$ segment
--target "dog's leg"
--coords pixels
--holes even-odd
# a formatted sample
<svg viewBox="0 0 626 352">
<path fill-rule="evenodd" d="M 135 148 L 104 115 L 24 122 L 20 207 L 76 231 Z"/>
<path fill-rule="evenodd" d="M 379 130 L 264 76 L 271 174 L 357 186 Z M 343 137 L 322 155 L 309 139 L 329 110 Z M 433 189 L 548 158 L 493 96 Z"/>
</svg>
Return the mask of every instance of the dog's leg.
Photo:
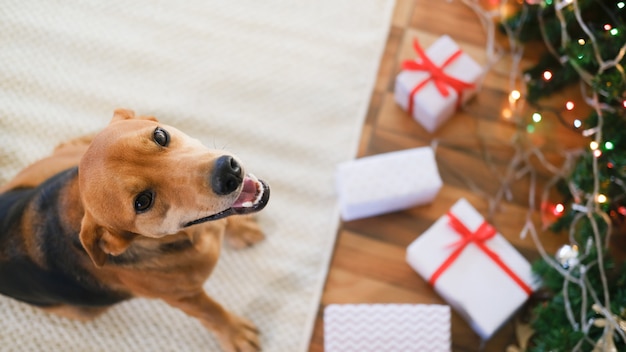
<svg viewBox="0 0 626 352">
<path fill-rule="evenodd" d="M 232 216 L 227 218 L 226 233 L 225 238 L 229 245 L 238 249 L 250 246 L 264 239 L 265 237 L 260 227 L 253 216 L 249 215 L 242 215 L 240 216 Z"/>
<path fill-rule="evenodd" d="M 226 310 L 218 303 L 213 300 L 203 291 L 196 294 L 172 300 L 165 299 L 166 302 L 172 306 L 180 309 L 189 315 L 198 318 L 204 326 L 215 334 L 225 352 L 253 352 L 260 351 L 259 333 L 256 327 L 253 323 Z"/>
</svg>

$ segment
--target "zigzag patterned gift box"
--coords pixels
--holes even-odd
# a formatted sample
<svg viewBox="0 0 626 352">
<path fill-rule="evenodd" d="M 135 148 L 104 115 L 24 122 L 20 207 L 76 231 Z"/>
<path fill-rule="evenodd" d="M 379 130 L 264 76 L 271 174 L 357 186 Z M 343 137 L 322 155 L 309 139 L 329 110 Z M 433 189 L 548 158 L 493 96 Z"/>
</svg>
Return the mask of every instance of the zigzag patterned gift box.
<svg viewBox="0 0 626 352">
<path fill-rule="evenodd" d="M 450 335 L 450 307 L 443 305 L 400 304 L 334 304 L 326 307 L 324 311 L 324 352 L 331 352 L 441 352 L 450 351 L 451 346 Z"/>
</svg>

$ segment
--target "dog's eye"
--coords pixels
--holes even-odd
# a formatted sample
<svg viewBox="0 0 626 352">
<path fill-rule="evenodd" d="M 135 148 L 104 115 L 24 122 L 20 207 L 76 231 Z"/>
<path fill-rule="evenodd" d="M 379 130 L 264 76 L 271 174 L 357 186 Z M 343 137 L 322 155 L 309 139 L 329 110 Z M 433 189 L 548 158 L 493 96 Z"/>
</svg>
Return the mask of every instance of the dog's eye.
<svg viewBox="0 0 626 352">
<path fill-rule="evenodd" d="M 161 146 L 166 147 L 169 143 L 170 137 L 167 131 L 161 128 L 162 127 L 158 127 L 154 130 L 153 134 L 153 138 L 155 142 Z"/>
<path fill-rule="evenodd" d="M 146 191 L 141 193 L 135 198 L 134 203 L 134 208 L 137 213 L 145 212 L 146 211 L 152 206 L 153 200 L 153 193 L 149 191 Z"/>
</svg>

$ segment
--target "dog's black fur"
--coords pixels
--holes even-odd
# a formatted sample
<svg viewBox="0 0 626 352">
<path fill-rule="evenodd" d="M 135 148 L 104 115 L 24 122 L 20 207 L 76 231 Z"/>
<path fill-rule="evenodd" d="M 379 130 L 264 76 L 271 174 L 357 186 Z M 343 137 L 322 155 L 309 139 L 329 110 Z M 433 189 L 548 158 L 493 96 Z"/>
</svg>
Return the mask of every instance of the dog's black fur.
<svg viewBox="0 0 626 352">
<path fill-rule="evenodd" d="M 40 307 L 49 307 L 65 304 L 87 307 L 98 307 L 111 305 L 130 297 L 126 294 L 113 291 L 103 286 L 76 262 L 80 260 L 89 261 L 89 257 L 78 239 L 79 229 L 62 222 L 63 217 L 59 212 L 59 193 L 71 181 L 75 181 L 77 174 L 77 168 L 73 168 L 57 174 L 36 188 L 22 188 L 8 191 L 0 195 L 0 294 Z M 22 234 L 23 218 L 26 208 L 31 208 L 41 217 L 33 220 L 34 239 L 38 251 L 42 254 L 41 265 L 34 261 L 29 255 L 28 247 Z"/>
</svg>

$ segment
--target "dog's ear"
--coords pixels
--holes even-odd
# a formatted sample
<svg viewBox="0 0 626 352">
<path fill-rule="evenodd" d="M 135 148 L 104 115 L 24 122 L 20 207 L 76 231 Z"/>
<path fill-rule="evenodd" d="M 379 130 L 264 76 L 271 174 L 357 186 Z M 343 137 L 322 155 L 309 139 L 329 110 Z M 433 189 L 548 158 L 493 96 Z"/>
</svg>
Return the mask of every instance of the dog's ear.
<svg viewBox="0 0 626 352">
<path fill-rule="evenodd" d="M 79 236 L 81 243 L 91 259 L 96 266 L 100 267 L 104 265 L 109 255 L 117 256 L 125 252 L 137 235 L 131 233 L 117 234 L 96 223 L 87 212 L 83 218 L 81 225 L 81 230 Z"/>
<path fill-rule="evenodd" d="M 158 121 L 155 117 L 151 116 L 135 116 L 135 114 L 133 110 L 123 109 L 115 109 L 114 114 L 111 123 L 117 121 L 121 120 L 136 119 L 141 119 L 153 121 L 158 122 Z"/>
</svg>

